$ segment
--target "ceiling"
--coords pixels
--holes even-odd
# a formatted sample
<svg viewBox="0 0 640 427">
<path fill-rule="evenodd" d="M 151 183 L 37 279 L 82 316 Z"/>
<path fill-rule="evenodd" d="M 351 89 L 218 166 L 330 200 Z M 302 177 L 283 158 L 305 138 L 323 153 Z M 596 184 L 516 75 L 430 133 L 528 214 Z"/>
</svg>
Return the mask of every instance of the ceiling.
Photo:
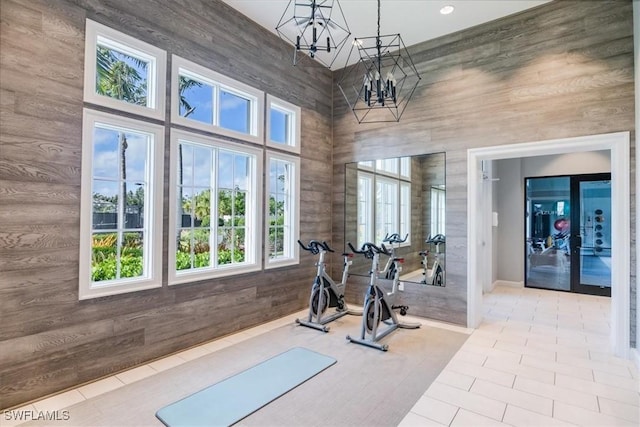
<svg viewBox="0 0 640 427">
<path fill-rule="evenodd" d="M 409 46 L 490 21 L 546 3 L 551 0 L 381 0 L 381 15 L 380 24 L 381 35 L 400 33 L 405 45 Z M 376 36 L 377 2 L 373 0 L 340 0 L 340 5 L 351 34 L 349 39 Z M 290 0 L 222 0 L 260 25 L 275 33 L 275 29 L 288 5 Z M 332 69 L 338 69 L 346 66 L 351 44 L 348 41 L 333 64 Z M 444 5 L 451 5 L 456 8 L 450 15 L 442 15 L 439 11 Z M 307 3 L 303 0 L 296 0 L 300 3 Z"/>
</svg>

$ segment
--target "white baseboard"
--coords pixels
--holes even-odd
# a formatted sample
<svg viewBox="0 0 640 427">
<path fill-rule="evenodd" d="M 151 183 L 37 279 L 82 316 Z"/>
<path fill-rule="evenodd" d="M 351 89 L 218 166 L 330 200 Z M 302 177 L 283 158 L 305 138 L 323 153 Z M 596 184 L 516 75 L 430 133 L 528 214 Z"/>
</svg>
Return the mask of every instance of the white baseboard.
<svg viewBox="0 0 640 427">
<path fill-rule="evenodd" d="M 500 286 L 516 288 L 524 288 L 524 282 L 522 281 L 517 282 L 515 281 L 497 280 L 493 283 L 492 288 L 495 288 L 496 286 Z"/>
</svg>

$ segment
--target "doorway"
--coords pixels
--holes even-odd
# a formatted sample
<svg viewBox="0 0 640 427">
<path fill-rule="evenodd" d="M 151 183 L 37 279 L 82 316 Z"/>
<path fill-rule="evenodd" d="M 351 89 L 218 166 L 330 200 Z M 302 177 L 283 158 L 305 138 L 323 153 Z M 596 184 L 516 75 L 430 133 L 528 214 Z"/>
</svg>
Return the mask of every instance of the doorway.
<svg viewBox="0 0 640 427">
<path fill-rule="evenodd" d="M 485 271 L 488 264 L 487 254 L 491 254 L 491 222 L 485 219 L 491 217 L 491 194 L 486 192 L 491 186 L 486 185 L 482 169 L 482 161 L 521 158 L 534 156 L 606 150 L 610 151 L 611 165 L 611 200 L 613 208 L 611 218 L 612 227 L 611 242 L 612 261 L 611 316 L 611 346 L 615 354 L 619 357 L 627 358 L 629 353 L 630 325 L 630 210 L 630 132 L 618 132 L 614 133 L 478 148 L 467 150 L 467 326 L 474 328 L 481 324 L 483 309 L 483 290 L 486 280 Z"/>
<path fill-rule="evenodd" d="M 525 178 L 525 254 L 525 278 L 524 283 L 526 287 L 549 289 L 611 297 L 611 173 L 562 176 Z"/>
</svg>

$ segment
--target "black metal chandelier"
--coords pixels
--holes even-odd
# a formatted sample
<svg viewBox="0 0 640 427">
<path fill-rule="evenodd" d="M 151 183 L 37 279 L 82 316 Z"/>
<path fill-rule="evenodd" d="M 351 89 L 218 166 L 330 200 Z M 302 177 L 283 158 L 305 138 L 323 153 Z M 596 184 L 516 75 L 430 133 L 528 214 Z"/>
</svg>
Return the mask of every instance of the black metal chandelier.
<svg viewBox="0 0 640 427">
<path fill-rule="evenodd" d="M 380 0 L 378 0 L 377 21 L 377 36 L 362 38 L 355 38 L 347 61 L 348 65 L 356 49 L 359 57 L 356 64 L 346 66 L 338 85 L 349 106 L 354 113 L 359 123 L 394 122 L 399 121 L 421 78 L 399 34 L 380 36 Z"/>
<path fill-rule="evenodd" d="M 276 28 L 277 32 L 282 39 L 294 45 L 293 65 L 318 65 L 330 68 L 351 34 L 338 0 L 290 0 Z"/>
</svg>

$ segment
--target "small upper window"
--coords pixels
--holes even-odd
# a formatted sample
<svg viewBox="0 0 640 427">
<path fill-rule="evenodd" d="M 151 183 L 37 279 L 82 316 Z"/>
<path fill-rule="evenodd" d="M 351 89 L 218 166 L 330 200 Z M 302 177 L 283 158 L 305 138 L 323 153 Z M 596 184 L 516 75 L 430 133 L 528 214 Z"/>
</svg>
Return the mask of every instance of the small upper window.
<svg viewBox="0 0 640 427">
<path fill-rule="evenodd" d="M 300 130 L 301 126 L 300 121 L 300 108 L 292 104 L 268 95 L 267 98 L 268 105 L 267 114 L 267 126 L 268 132 L 267 145 L 284 149 L 298 153 L 300 152 Z"/>
<path fill-rule="evenodd" d="M 90 20 L 86 20 L 86 31 L 84 99 L 88 102 L 136 114 L 164 120 L 164 98 L 166 53 L 160 49 Z"/>
<path fill-rule="evenodd" d="M 257 143 L 262 143 L 262 113 L 264 102 L 264 93 L 258 90 L 189 61 L 174 55 L 172 59 L 172 122 L 180 125 L 225 135 Z"/>
</svg>

